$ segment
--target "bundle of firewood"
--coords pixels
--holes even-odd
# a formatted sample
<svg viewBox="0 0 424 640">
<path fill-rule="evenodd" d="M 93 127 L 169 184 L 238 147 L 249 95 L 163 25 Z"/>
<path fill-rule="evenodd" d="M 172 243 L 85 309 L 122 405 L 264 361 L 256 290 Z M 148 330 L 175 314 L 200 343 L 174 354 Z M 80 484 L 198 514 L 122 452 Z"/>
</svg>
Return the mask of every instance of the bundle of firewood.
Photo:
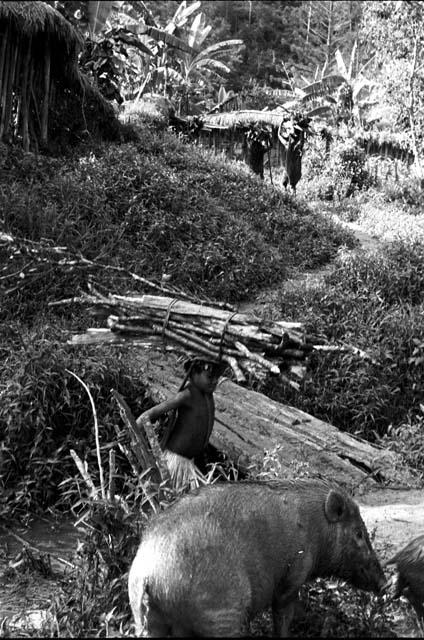
<svg viewBox="0 0 424 640">
<path fill-rule="evenodd" d="M 108 329 L 89 329 L 86 334 L 73 336 L 71 344 L 108 343 L 161 344 L 169 348 L 209 359 L 222 361 L 229 364 L 238 382 L 246 381 L 246 375 L 262 378 L 270 373 L 283 376 L 297 389 L 300 385 L 290 378 L 302 378 L 305 374 L 307 357 L 314 345 L 310 337 L 306 335 L 301 323 L 262 321 L 252 314 L 239 313 L 168 297 L 146 295 L 140 296 L 100 295 L 86 295 L 86 301 L 91 303 L 95 314 L 106 319 Z"/>
</svg>

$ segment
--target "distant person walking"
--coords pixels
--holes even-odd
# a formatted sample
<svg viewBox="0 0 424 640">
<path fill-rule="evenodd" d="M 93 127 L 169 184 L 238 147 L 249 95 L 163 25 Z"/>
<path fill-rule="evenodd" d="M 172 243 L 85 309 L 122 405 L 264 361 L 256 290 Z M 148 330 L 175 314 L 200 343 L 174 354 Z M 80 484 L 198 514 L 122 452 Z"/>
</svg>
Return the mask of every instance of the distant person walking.
<svg viewBox="0 0 424 640">
<path fill-rule="evenodd" d="M 205 483 L 205 477 L 196 465 L 204 462 L 205 450 L 208 444 L 214 424 L 215 408 L 213 395 L 219 379 L 225 368 L 225 363 L 201 358 L 194 358 L 186 361 L 184 365 L 186 376 L 178 392 L 174 397 L 159 404 L 142 413 L 136 421 L 139 426 L 146 422 L 150 423 L 156 421 L 161 415 L 173 411 L 160 444 L 170 473 L 172 484 L 176 490 L 190 489 Z"/>
</svg>

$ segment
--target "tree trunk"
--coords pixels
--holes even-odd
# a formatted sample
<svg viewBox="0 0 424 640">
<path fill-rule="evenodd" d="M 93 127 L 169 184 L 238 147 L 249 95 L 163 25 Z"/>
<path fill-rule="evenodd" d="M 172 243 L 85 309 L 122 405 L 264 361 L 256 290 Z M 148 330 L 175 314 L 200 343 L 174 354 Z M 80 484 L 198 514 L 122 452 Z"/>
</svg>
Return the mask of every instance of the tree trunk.
<svg viewBox="0 0 424 640">
<path fill-rule="evenodd" d="M 351 486 L 357 484 L 374 475 L 379 479 L 398 481 L 398 472 L 395 468 L 402 468 L 402 463 L 394 453 L 373 445 L 359 438 L 340 431 L 335 427 L 300 410 L 272 400 L 260 393 L 248 390 L 223 377 L 214 393 L 216 409 L 215 424 L 210 441 L 213 446 L 225 453 L 243 470 L 261 464 L 265 451 L 271 452 L 279 444 L 277 471 L 279 477 L 286 477 L 291 473 L 304 469 L 310 474 L 321 474 L 330 479 L 346 483 Z M 144 370 L 155 402 L 159 402 L 176 393 L 180 385 L 179 368 L 175 356 L 146 352 L 140 353 L 140 365 Z"/>
</svg>

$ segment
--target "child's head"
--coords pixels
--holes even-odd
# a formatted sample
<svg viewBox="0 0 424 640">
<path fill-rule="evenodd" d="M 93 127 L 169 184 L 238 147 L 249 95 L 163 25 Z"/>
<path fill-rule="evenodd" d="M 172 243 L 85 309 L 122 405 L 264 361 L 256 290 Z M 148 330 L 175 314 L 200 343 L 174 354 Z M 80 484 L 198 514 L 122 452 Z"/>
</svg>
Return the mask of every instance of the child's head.
<svg viewBox="0 0 424 640">
<path fill-rule="evenodd" d="M 223 373 L 226 367 L 225 363 L 211 360 L 204 360 L 200 358 L 194 358 L 185 362 L 184 366 L 186 371 L 190 371 L 190 379 L 192 383 L 199 387 L 202 391 L 212 393 L 215 389 L 219 378 Z"/>
</svg>

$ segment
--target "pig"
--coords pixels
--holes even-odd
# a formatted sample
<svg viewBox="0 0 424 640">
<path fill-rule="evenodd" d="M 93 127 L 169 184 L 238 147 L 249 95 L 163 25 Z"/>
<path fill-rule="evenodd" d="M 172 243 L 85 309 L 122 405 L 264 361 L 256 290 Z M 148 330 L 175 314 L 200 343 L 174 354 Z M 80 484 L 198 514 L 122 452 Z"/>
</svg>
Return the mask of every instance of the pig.
<svg viewBox="0 0 424 640">
<path fill-rule="evenodd" d="M 393 599 L 403 595 L 408 599 L 415 611 L 420 624 L 424 626 L 424 533 L 411 540 L 403 549 L 402 549 L 395 554 L 395 556 L 386 561 L 385 566 L 392 564 L 396 564 L 396 572 L 393 578 L 386 583 L 384 590 L 389 593 L 392 590 Z"/>
<path fill-rule="evenodd" d="M 169 635 L 226 636 L 246 635 L 250 617 L 272 604 L 274 635 L 287 636 L 300 585 L 315 577 L 337 576 L 364 590 L 377 591 L 385 584 L 384 574 L 371 545 L 367 531 L 356 504 L 344 490 L 321 481 L 301 480 L 297 481 L 227 482 L 206 486 L 184 496 L 149 522 L 129 572 L 129 596 L 137 634 L 152 637 Z"/>
</svg>

